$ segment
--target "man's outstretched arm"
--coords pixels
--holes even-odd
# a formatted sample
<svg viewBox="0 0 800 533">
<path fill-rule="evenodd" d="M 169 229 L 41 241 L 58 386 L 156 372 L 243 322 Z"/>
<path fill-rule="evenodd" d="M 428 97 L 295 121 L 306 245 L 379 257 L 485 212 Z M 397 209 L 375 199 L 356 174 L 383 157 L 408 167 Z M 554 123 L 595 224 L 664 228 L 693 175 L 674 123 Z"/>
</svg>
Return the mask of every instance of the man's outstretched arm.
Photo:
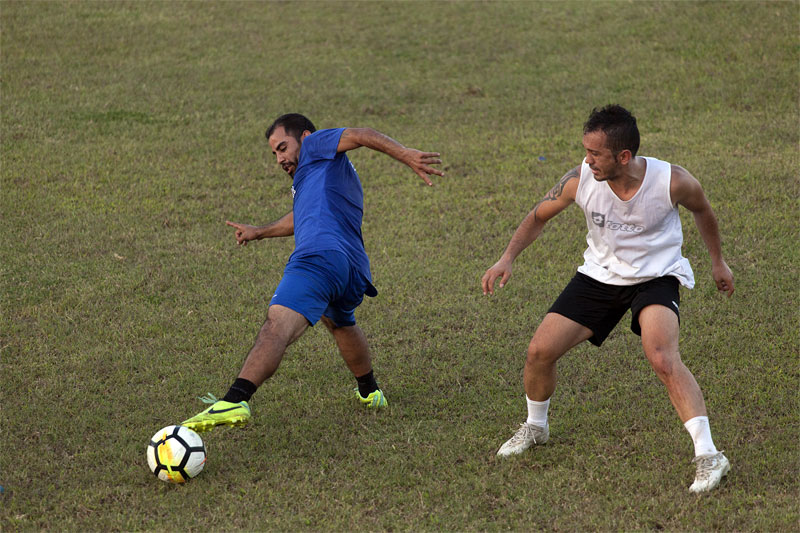
<svg viewBox="0 0 800 533">
<path fill-rule="evenodd" d="M 235 239 L 239 245 L 245 245 L 252 240 L 257 240 L 265 238 L 290 236 L 294 234 L 293 211 L 291 211 L 279 219 L 269 224 L 262 226 L 255 226 L 227 221 L 226 224 L 235 228 Z"/>
<path fill-rule="evenodd" d="M 508 281 L 512 274 L 512 263 L 521 252 L 536 240 L 541 233 L 547 221 L 574 202 L 580 177 L 580 167 L 578 166 L 568 171 L 540 202 L 531 210 L 516 230 L 500 259 L 491 267 L 487 270 L 482 278 L 481 283 L 484 295 L 494 294 L 495 281 L 499 279 L 499 287 L 502 288 Z"/>
<path fill-rule="evenodd" d="M 391 138 L 371 128 L 346 128 L 341 135 L 337 152 L 344 152 L 364 146 L 384 153 L 409 166 L 428 186 L 434 185 L 428 176 L 433 175 L 442 176 L 445 174 L 440 170 L 432 167 L 431 165 L 441 164 L 440 154 L 433 152 L 423 152 L 412 148 L 408 148 Z"/>
</svg>

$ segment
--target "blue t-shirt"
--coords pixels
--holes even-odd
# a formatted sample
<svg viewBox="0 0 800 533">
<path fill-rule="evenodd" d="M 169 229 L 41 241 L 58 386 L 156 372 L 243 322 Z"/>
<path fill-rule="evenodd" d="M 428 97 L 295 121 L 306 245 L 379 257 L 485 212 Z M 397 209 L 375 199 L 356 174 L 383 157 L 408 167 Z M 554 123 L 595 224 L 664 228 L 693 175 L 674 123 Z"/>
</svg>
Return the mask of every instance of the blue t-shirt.
<svg viewBox="0 0 800 533">
<path fill-rule="evenodd" d="M 338 144 L 344 128 L 319 130 L 306 137 L 303 141 L 292 187 L 295 247 L 292 257 L 302 257 L 324 251 L 334 250 L 344 253 L 354 268 L 371 281 L 369 262 L 364 246 L 361 229 L 363 213 L 363 192 L 358 175 L 345 153 L 337 153 Z"/>
</svg>

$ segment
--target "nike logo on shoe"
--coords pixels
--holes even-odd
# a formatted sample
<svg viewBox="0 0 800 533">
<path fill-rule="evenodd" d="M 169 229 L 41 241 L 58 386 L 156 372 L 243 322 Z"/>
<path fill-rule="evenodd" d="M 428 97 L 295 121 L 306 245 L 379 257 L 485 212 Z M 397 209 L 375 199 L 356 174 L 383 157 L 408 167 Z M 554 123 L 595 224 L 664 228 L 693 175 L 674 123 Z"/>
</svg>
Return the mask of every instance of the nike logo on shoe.
<svg viewBox="0 0 800 533">
<path fill-rule="evenodd" d="M 224 409 L 216 410 L 212 407 L 208 412 L 207 414 L 211 415 L 212 414 L 218 414 L 223 413 L 241 408 L 244 406 L 238 405 L 234 407 Z"/>
</svg>

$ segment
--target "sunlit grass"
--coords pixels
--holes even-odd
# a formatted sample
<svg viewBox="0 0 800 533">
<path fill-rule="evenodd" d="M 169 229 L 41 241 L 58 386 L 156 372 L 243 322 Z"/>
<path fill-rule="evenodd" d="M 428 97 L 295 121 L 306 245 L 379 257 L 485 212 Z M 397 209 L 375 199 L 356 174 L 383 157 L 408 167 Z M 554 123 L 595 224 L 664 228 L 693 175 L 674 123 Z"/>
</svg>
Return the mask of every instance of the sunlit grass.
<svg viewBox="0 0 800 533">
<path fill-rule="evenodd" d="M 4 437 L 0 461 L 0 526 L 3 530 L 645 530 L 792 530 L 798 519 L 796 464 L 798 448 L 797 284 L 798 4 L 742 2 L 379 2 L 116 3 L 4 2 L 0 8 L 0 209 L 4 229 L 0 249 L 0 425 Z M 686 490 L 693 477 L 691 442 L 624 320 L 601 349 L 580 345 L 560 363 L 550 444 L 511 461 L 498 461 L 493 454 L 525 416 L 521 374 L 525 348 L 536 325 L 581 261 L 586 227 L 577 207 L 561 214 L 516 262 L 514 280 L 493 299 L 480 295 L 479 282 L 528 210 L 582 155 L 579 131 L 592 107 L 614 102 L 628 106 L 640 120 L 643 153 L 683 165 L 701 181 L 719 217 L 726 257 L 736 277 L 737 291 L 730 301 L 715 294 L 707 253 L 689 215 L 684 213 L 685 248 L 699 284 L 683 294 L 681 352 L 705 393 L 717 446 L 726 450 L 734 469 L 716 493 L 697 499 Z M 323 327 L 314 328 L 291 348 L 277 374 L 253 399 L 254 425 L 241 430 L 216 430 L 205 438 L 210 460 L 200 477 L 181 488 L 158 482 L 146 468 L 145 447 L 153 432 L 199 411 L 196 395 L 226 392 L 258 330 L 293 243 L 289 238 L 237 248 L 224 220 L 267 223 L 291 209 L 290 182 L 271 159 L 262 133 L 273 117 L 288 111 L 306 112 L 319 127 L 372 126 L 413 147 L 442 152 L 446 174 L 432 190 L 394 160 L 362 149 L 351 154 L 365 188 L 364 234 L 380 296 L 365 302 L 356 314 L 375 352 L 375 371 L 392 404 L 385 413 L 363 412 L 351 401 L 352 380 Z"/>
</svg>

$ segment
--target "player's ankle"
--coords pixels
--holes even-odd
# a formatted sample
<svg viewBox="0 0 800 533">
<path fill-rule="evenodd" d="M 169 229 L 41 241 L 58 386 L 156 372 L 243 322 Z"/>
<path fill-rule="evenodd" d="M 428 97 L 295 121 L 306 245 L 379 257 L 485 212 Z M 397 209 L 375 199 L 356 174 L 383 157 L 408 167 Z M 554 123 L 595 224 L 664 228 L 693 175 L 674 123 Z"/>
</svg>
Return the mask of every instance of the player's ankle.
<svg viewBox="0 0 800 533">
<path fill-rule="evenodd" d="M 358 391 L 361 397 L 366 398 L 372 393 L 379 389 L 378 385 L 374 377 L 373 371 L 371 370 L 366 374 L 356 378 L 358 385 Z"/>
<path fill-rule="evenodd" d="M 247 379 L 241 378 L 237 378 L 231 386 L 229 390 L 221 400 L 232 403 L 239 403 L 243 401 L 249 401 L 252 396 L 257 390 L 257 386 Z"/>
</svg>

